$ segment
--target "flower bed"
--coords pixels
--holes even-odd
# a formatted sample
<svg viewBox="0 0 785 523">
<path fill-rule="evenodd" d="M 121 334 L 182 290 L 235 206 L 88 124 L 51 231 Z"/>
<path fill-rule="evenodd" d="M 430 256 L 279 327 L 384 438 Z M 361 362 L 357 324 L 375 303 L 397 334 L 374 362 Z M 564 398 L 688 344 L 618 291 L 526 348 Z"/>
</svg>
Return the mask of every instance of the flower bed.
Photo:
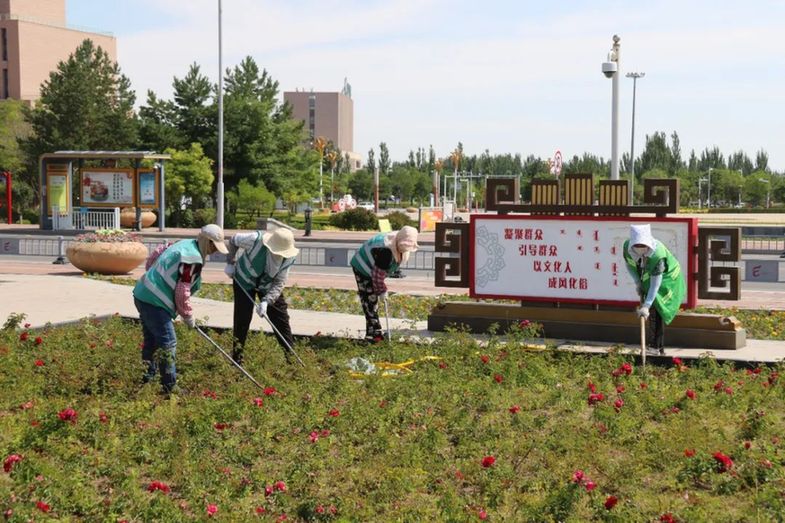
<svg viewBox="0 0 785 523">
<path fill-rule="evenodd" d="M 431 345 L 385 344 L 371 349 L 351 342 L 319 339 L 297 343 L 307 368 L 288 366 L 272 337 L 251 335 L 246 352 L 246 367 L 266 388 L 259 391 L 226 364 L 196 332 L 178 326 L 178 367 L 183 394 L 169 398 L 161 397 L 155 384 L 141 385 L 140 326 L 118 319 L 36 332 L 7 329 L 0 333 L 0 489 L 0 509 L 12 520 L 52 518 L 92 521 L 278 520 L 303 521 L 545 521 L 706 521 L 775 520 L 785 511 L 782 489 L 785 422 L 781 368 L 738 368 L 707 359 L 688 365 L 676 360 L 666 367 L 649 366 L 646 375 L 629 359 L 613 354 L 605 357 L 529 351 L 521 341 L 532 331 L 513 333 L 505 346 L 494 340 L 482 347 L 459 333 L 439 338 Z M 351 379 L 344 366 L 353 356 L 397 363 L 427 354 L 441 356 L 440 360 L 417 362 L 409 375 Z M 213 336 L 223 347 L 230 347 L 230 332 Z"/>
<path fill-rule="evenodd" d="M 106 275 L 115 275 L 126 274 L 138 266 L 146 259 L 148 252 L 139 235 L 118 230 L 105 229 L 77 236 L 75 242 L 68 245 L 67 256 L 72 265 L 87 273 L 94 273 Z"/>
</svg>

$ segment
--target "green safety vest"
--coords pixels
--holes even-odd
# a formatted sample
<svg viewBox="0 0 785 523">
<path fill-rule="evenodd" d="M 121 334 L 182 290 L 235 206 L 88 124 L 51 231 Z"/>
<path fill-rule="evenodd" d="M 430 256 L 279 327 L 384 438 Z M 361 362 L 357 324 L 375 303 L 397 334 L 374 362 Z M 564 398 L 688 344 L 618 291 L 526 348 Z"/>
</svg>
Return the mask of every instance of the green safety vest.
<svg viewBox="0 0 785 523">
<path fill-rule="evenodd" d="M 678 312 L 686 293 L 686 283 L 678 261 L 673 255 L 661 242 L 657 241 L 656 247 L 652 256 L 648 257 L 641 279 L 641 286 L 645 296 L 648 292 L 650 285 L 652 273 L 661 260 L 665 259 L 665 271 L 662 276 L 662 282 L 655 297 L 654 304 L 665 323 L 669 324 Z M 635 260 L 629 253 L 629 239 L 623 245 L 623 255 L 625 262 L 637 272 L 638 268 Z"/>
<path fill-rule="evenodd" d="M 135 286 L 133 292 L 134 297 L 143 302 L 166 309 L 174 320 L 177 315 L 175 304 L 175 290 L 179 277 L 179 267 L 181 263 L 203 265 L 203 260 L 196 240 L 181 240 L 168 247 L 138 281 Z M 195 293 L 199 290 L 201 283 L 201 275 L 197 274 L 191 284 L 191 292 Z"/>
<path fill-rule="evenodd" d="M 261 233 L 257 231 L 257 238 L 253 248 L 248 251 L 243 250 L 242 254 L 238 259 L 236 263 L 235 278 L 240 286 L 249 291 L 256 289 L 265 295 L 269 289 L 276 276 L 293 265 L 296 259 L 295 257 L 285 258 L 281 264 L 279 270 L 274 274 L 267 274 L 266 269 L 267 257 L 270 252 L 261 239 Z"/>
<path fill-rule="evenodd" d="M 381 233 L 376 235 L 364 243 L 355 253 L 351 260 L 351 266 L 367 278 L 372 278 L 372 271 L 375 264 L 374 258 L 371 251 L 375 248 L 385 248 L 385 233 Z M 392 274 L 398 270 L 399 264 L 395 261 L 394 256 L 390 266 L 386 271 L 388 275 Z"/>
</svg>

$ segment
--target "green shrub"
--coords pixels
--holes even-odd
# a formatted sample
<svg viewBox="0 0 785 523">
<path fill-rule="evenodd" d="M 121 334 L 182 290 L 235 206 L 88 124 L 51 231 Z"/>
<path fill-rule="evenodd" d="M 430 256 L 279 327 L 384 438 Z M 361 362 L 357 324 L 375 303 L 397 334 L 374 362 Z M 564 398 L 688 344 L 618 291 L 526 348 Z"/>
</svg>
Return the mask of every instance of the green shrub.
<svg viewBox="0 0 785 523">
<path fill-rule="evenodd" d="M 215 223 L 216 219 L 216 210 L 213 208 L 205 208 L 201 209 L 196 209 L 193 213 L 194 220 L 193 227 L 201 227 L 210 224 Z"/>
<path fill-rule="evenodd" d="M 399 230 L 404 226 L 408 225 L 416 227 L 417 225 L 415 221 L 410 219 L 407 214 L 400 211 L 394 211 L 384 216 L 384 218 L 388 219 L 393 230 Z"/>
<path fill-rule="evenodd" d="M 352 230 L 372 230 L 378 228 L 378 219 L 374 213 L 362 208 L 356 208 L 335 214 L 330 217 L 330 224 L 341 229 Z"/>
</svg>

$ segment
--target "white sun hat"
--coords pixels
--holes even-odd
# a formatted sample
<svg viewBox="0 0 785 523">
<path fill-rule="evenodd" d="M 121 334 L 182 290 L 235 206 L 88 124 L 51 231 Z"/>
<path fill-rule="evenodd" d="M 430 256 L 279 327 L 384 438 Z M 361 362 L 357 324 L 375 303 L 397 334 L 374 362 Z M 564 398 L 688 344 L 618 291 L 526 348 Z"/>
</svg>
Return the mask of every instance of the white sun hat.
<svg viewBox="0 0 785 523">
<path fill-rule="evenodd" d="M 275 230 L 262 234 L 262 243 L 274 254 L 287 258 L 295 257 L 299 253 L 299 249 L 295 247 L 295 242 L 294 237 L 291 231 L 285 228 L 276 228 Z"/>
</svg>

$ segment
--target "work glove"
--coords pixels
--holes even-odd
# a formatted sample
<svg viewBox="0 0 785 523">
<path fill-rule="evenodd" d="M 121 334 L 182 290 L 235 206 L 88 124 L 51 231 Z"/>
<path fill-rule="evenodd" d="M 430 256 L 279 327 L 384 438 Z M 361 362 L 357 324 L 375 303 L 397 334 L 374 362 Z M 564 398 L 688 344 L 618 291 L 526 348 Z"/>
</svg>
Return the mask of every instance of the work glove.
<svg viewBox="0 0 785 523">
<path fill-rule="evenodd" d="M 388 292 L 386 291 L 385 291 L 378 295 L 378 300 L 382 302 L 384 302 L 386 301 L 388 296 Z"/>
<path fill-rule="evenodd" d="M 258 314 L 260 318 L 264 318 L 266 315 L 268 306 L 268 302 L 266 301 L 262 301 L 256 305 L 256 313 Z"/>
<path fill-rule="evenodd" d="M 225 266 L 224 271 L 227 276 L 232 279 L 233 279 L 234 274 L 235 272 L 235 268 L 234 264 L 230 264 L 228 262 Z"/>
<path fill-rule="evenodd" d="M 194 317 L 192 316 L 186 316 L 182 317 L 183 322 L 189 327 L 191 328 L 195 328 L 196 326 L 196 321 Z"/>
<path fill-rule="evenodd" d="M 649 315 L 649 307 L 644 305 L 642 305 L 636 309 L 636 314 L 640 317 L 647 319 L 648 319 Z"/>
</svg>

